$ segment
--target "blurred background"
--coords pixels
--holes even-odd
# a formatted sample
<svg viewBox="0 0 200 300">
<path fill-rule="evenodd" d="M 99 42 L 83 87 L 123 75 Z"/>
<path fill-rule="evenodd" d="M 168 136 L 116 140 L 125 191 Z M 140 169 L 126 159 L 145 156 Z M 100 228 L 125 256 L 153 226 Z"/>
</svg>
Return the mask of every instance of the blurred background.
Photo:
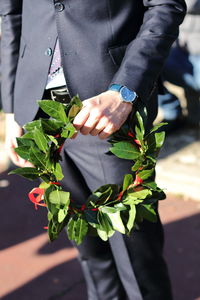
<svg viewBox="0 0 200 300">
<path fill-rule="evenodd" d="M 181 29 L 179 39 L 174 45 L 165 66 L 159 86 L 159 110 L 156 122 L 165 121 L 169 122 L 166 128 L 167 136 L 165 144 L 161 152 L 157 166 L 157 182 L 160 187 L 164 188 L 168 199 L 160 202 L 160 212 L 165 232 L 165 245 L 164 254 L 167 261 L 172 282 L 172 286 L 175 300 L 200 300 L 200 162 L 200 21 L 198 13 L 194 14 L 190 9 Z M 8 170 L 14 168 L 10 161 L 4 148 L 5 130 L 4 126 L 5 118 L 0 102 L 0 267 L 0 298 L 4 300 L 41 300 L 86 300 L 86 290 L 82 272 L 77 260 L 77 252 L 70 244 L 64 232 L 58 240 L 50 244 L 46 232 L 43 228 L 46 224 L 46 212 L 42 208 L 36 211 L 28 199 L 27 194 L 33 187 L 37 186 L 37 182 L 29 182 L 17 176 L 7 176 Z M 4 71 L 0 69 L 0 73 Z"/>
</svg>

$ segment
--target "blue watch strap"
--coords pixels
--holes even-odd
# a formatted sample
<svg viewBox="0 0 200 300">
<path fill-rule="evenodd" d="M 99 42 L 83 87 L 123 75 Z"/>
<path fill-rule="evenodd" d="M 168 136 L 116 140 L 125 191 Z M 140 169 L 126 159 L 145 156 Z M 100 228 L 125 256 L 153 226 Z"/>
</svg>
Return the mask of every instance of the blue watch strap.
<svg viewBox="0 0 200 300">
<path fill-rule="evenodd" d="M 133 91 L 129 89 L 125 86 L 118 84 L 112 84 L 109 88 L 109 90 L 115 91 L 119 92 L 120 96 L 122 100 L 122 101 L 130 103 L 134 103 L 137 99 L 138 98 L 136 93 Z"/>
<path fill-rule="evenodd" d="M 110 86 L 108 90 L 118 91 L 119 92 L 123 86 L 124 85 L 117 84 L 114 84 L 110 85 Z"/>
</svg>

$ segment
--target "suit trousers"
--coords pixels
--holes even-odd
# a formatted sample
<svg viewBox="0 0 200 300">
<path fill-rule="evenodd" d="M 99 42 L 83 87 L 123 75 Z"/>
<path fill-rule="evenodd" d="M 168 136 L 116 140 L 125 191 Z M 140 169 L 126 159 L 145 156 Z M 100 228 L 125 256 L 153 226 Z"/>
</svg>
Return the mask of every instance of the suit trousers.
<svg viewBox="0 0 200 300">
<path fill-rule="evenodd" d="M 111 238 L 109 242 L 104 242 L 100 238 L 91 236 L 86 237 L 82 244 L 77 246 L 79 253 L 79 259 L 84 273 L 88 291 L 88 300 L 123 300 L 127 299 L 132 300 L 142 299 L 147 300 L 172 300 L 170 282 L 166 265 L 162 255 L 163 245 L 163 230 L 160 220 L 156 223 L 145 221 L 141 224 L 139 230 L 134 230 L 131 236 L 127 237 L 118 233 Z M 73 140 L 67 140 L 64 145 L 62 154 L 63 160 L 61 164 L 65 178 L 62 182 L 63 187 L 71 193 L 71 198 L 78 203 L 83 204 L 92 191 L 105 184 L 111 183 L 116 184 L 121 184 L 125 174 L 130 172 L 132 161 L 120 159 L 112 155 L 108 155 L 110 144 L 106 141 L 89 135 L 85 136 L 80 134 Z M 121 239 L 122 243 L 114 244 L 117 236 Z M 142 297 L 138 294 L 137 287 L 137 283 L 139 286 Z M 127 262 L 123 262 L 126 255 L 127 257 Z M 138 282 L 134 282 L 134 273 L 137 281 Z"/>
</svg>

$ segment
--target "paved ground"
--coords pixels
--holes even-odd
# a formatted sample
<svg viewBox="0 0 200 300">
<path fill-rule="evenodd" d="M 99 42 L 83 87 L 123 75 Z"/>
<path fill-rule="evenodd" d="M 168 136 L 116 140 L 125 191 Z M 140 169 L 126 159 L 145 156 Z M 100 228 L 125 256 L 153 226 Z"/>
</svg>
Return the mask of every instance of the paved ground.
<svg viewBox="0 0 200 300">
<path fill-rule="evenodd" d="M 157 164 L 157 183 L 168 192 L 172 193 L 175 195 L 181 196 L 185 198 L 191 198 L 195 200 L 200 201 L 200 127 L 183 127 L 167 137 L 163 148 L 160 154 L 160 158 Z"/>
</svg>

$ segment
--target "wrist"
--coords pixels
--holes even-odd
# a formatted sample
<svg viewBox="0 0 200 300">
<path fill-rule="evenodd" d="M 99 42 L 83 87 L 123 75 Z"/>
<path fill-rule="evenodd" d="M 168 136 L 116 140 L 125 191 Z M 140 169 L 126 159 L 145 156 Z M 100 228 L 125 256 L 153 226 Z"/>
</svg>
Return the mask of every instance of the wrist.
<svg viewBox="0 0 200 300">
<path fill-rule="evenodd" d="M 138 97 L 135 91 L 129 89 L 125 86 L 118 84 L 114 84 L 110 85 L 110 86 L 108 90 L 110 91 L 114 91 L 118 92 L 119 96 L 122 101 L 123 102 L 132 104 L 135 103 L 138 98 Z"/>
</svg>

